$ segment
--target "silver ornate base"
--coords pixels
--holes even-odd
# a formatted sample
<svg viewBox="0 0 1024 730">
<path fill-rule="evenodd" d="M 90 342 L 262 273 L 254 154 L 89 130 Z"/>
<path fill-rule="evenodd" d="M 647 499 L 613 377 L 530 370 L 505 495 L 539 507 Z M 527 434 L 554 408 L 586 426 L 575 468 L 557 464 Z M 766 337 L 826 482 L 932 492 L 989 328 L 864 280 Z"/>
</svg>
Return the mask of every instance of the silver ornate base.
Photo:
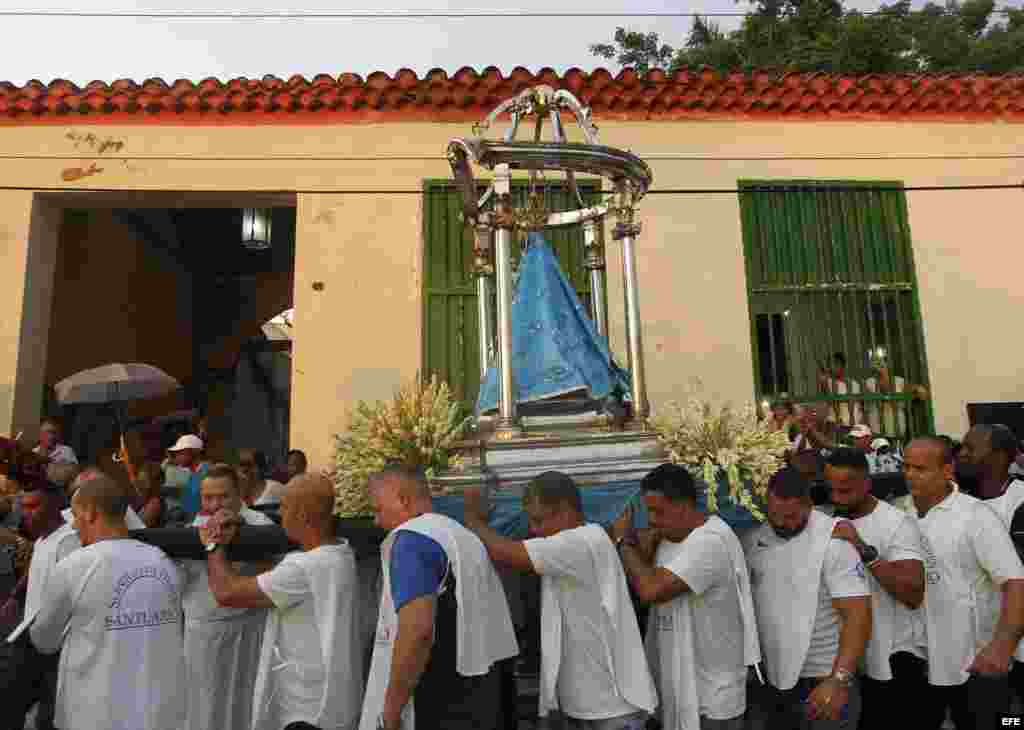
<svg viewBox="0 0 1024 730">
<path fill-rule="evenodd" d="M 510 440 L 493 439 L 480 444 L 476 458 L 471 459 L 462 471 L 450 471 L 436 475 L 431 481 L 433 486 L 441 493 L 457 493 L 468 487 L 484 485 L 491 488 L 518 490 L 544 471 L 560 471 L 572 477 L 580 487 L 597 486 L 613 482 L 638 480 L 668 460 L 654 433 L 631 431 L 614 433 L 570 432 L 549 436 L 529 435 Z"/>
</svg>

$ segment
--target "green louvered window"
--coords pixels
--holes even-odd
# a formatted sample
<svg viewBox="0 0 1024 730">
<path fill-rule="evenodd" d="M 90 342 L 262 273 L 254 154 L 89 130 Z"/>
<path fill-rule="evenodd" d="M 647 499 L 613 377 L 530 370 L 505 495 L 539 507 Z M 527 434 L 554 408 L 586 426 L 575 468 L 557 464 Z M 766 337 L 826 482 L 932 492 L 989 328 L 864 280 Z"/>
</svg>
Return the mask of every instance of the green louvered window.
<svg viewBox="0 0 1024 730">
<path fill-rule="evenodd" d="M 875 432 L 899 441 L 932 429 L 927 368 L 905 198 L 900 182 L 796 181 L 752 180 L 739 183 L 756 386 L 760 398 L 832 402 L 836 420 L 844 424 L 867 423 Z M 843 365 L 836 352 L 846 359 L 842 378 L 834 372 Z M 888 378 L 879 377 L 878 365 L 886 366 Z"/>
<path fill-rule="evenodd" d="M 424 183 L 423 340 L 423 370 L 447 381 L 457 397 L 470 407 L 475 403 L 480 384 L 478 312 L 476 286 L 473 270 L 473 243 L 471 233 L 462 223 L 460 194 L 450 180 L 429 180 Z M 590 287 L 588 273 L 584 268 L 583 234 L 579 225 L 544 233 L 565 273 L 573 284 L 584 305 L 589 308 Z M 568 189 L 554 184 L 546 187 L 547 205 L 554 210 L 574 209 Z M 579 181 L 580 192 L 588 206 L 600 202 L 599 182 Z M 527 185 L 524 181 L 513 186 L 513 199 L 517 207 L 526 205 Z M 518 266 L 521 248 L 514 246 L 513 267 Z"/>
</svg>

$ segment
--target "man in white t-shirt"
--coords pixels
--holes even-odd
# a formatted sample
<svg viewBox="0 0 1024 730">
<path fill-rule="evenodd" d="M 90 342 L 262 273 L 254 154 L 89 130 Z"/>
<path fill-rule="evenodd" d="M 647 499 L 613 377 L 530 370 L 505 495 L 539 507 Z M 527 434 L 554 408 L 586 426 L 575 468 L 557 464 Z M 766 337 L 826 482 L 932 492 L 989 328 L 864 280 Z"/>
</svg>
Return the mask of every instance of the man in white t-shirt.
<svg viewBox="0 0 1024 730">
<path fill-rule="evenodd" d="M 861 389 L 856 380 L 850 379 L 847 373 L 847 362 L 844 352 L 835 352 L 832 359 L 833 368 L 820 368 L 818 376 L 819 386 L 823 392 L 836 396 L 854 396 L 860 394 Z M 845 427 L 849 427 L 860 421 L 860 402 L 856 400 L 838 399 L 832 403 L 832 410 L 838 424 Z"/>
<path fill-rule="evenodd" d="M 39 444 L 33 449 L 34 453 L 47 457 L 52 463 L 61 464 L 77 464 L 78 460 L 73 450 L 70 446 L 61 443 L 61 430 L 56 421 L 49 419 L 42 423 L 40 427 Z"/>
<path fill-rule="evenodd" d="M 976 485 L 973 494 L 1000 512 L 1008 526 L 1012 513 L 1022 500 L 1013 497 L 1018 488 L 1024 490 L 1024 483 L 1011 474 L 1011 465 L 1015 464 L 1018 453 L 1019 443 L 1011 430 L 1006 426 L 999 424 L 980 424 L 971 428 L 964 437 L 959 455 L 959 472 Z"/>
<path fill-rule="evenodd" d="M 207 570 L 210 589 L 220 605 L 231 608 L 268 609 L 257 675 L 253 708 L 253 730 L 354 730 L 358 721 L 364 683 L 357 622 L 357 579 L 354 552 L 347 542 L 336 537 L 334 514 L 335 495 L 332 484 L 321 474 L 307 474 L 294 479 L 282 501 L 282 525 L 290 540 L 302 546 L 302 551 L 289 553 L 276 567 L 257 576 L 240 575 L 227 559 L 221 545 L 234 541 L 241 518 L 227 510 L 220 511 L 199 531 L 209 551 Z"/>
<path fill-rule="evenodd" d="M 864 567 L 852 545 L 832 536 L 837 520 L 812 507 L 809 483 L 791 467 L 774 474 L 768 485 L 767 522 L 745 538 L 761 646 L 769 683 L 777 691 L 765 711 L 770 717 L 768 728 L 856 729 L 859 719 L 859 692 L 854 675 L 871 636 L 871 598 Z"/>
<path fill-rule="evenodd" d="M 520 541 L 504 538 L 487 525 L 487 502 L 477 490 L 465 491 L 466 525 L 481 538 L 495 564 L 542 576 L 542 627 L 539 713 L 542 718 L 557 709 L 566 717 L 570 728 L 584 730 L 641 730 L 657 705 L 657 695 L 649 669 L 623 569 L 611 539 L 602 527 L 584 522 L 579 491 L 570 477 L 558 472 L 546 472 L 534 478 L 524 491 L 523 502 L 533 539 Z"/>
<path fill-rule="evenodd" d="M 996 727 L 998 714 L 1009 711 L 1009 674 L 1013 655 L 1024 633 L 1024 569 L 1003 523 L 992 507 L 952 487 L 953 457 L 947 442 L 935 436 L 915 439 L 904 452 L 905 471 L 925 552 L 926 586 L 924 605 L 928 651 L 930 689 L 927 701 L 922 703 L 914 726 L 929 730 L 941 727 L 947 709 L 951 709 L 957 728 Z"/>
<path fill-rule="evenodd" d="M 910 515 L 872 496 L 868 464 L 864 453 L 857 449 L 844 448 L 832 451 L 824 468 L 836 516 L 841 519 L 832 535 L 851 543 L 866 568 L 872 595 L 872 634 L 866 650 L 861 682 L 862 704 L 860 727 L 864 730 L 888 726 L 912 727 L 927 692 L 927 650 L 921 606 L 924 597 L 925 575 L 920 531 Z"/>
<path fill-rule="evenodd" d="M 646 641 L 649 661 L 659 691 L 661 723 L 665 729 L 692 728 L 703 730 L 744 730 L 748 668 L 761 660 L 747 567 L 740 542 L 731 528 L 719 516 L 706 514 L 697 507 L 697 487 L 685 467 L 666 463 L 645 476 L 640 483 L 654 538 L 646 546 L 632 531 L 632 507 L 612 527 L 626 573 L 641 602 L 652 605 Z"/>
<path fill-rule="evenodd" d="M 80 486 L 72 500 L 74 525 L 83 546 L 57 562 L 46 588 L 41 609 L 30 629 L 32 642 L 42 652 L 61 650 L 55 724 L 63 730 L 165 730 L 182 727 L 185 717 L 184 669 L 182 647 L 181 595 L 176 566 L 161 550 L 130 538 L 125 519 L 129 499 L 123 489 L 109 477 L 97 477 Z"/>
<path fill-rule="evenodd" d="M 266 610 L 250 608 L 230 608 L 219 606 L 209 587 L 205 561 L 188 560 L 181 563 L 185 628 L 185 656 L 188 693 L 189 698 L 186 730 L 216 730 L 251 727 L 252 700 L 266 615 Z M 242 506 L 237 471 L 224 463 L 211 466 L 201 483 L 201 510 L 192 526 L 201 527 L 212 516 L 224 508 L 238 513 L 243 523 L 251 525 L 272 525 L 272 521 L 264 515 Z M 242 574 L 255 575 L 270 567 L 262 562 L 235 566 Z"/>
<path fill-rule="evenodd" d="M 959 457 L 959 470 L 977 485 L 975 495 L 995 511 L 1009 532 L 1015 516 L 1024 504 L 1024 481 L 1011 470 L 1018 456 L 1019 443 L 1014 434 L 1007 426 L 999 424 L 985 424 L 972 427 L 964 437 Z M 1018 646 L 1015 655 L 1016 660 L 1011 673 L 1011 683 L 1018 695 L 1024 698 L 1024 644 Z M 1019 554 L 1023 551 L 1018 538 L 1013 538 Z M 1000 599 L 999 594 L 993 594 L 993 598 Z M 992 608 L 998 612 L 998 605 Z"/>
<path fill-rule="evenodd" d="M 871 400 L 864 403 L 864 419 L 874 432 L 902 438 L 907 434 L 907 400 Z M 900 375 L 891 376 L 887 367 L 883 366 L 875 369 L 872 375 L 864 380 L 864 392 L 873 395 L 901 395 L 907 392 L 906 380 Z"/>
</svg>

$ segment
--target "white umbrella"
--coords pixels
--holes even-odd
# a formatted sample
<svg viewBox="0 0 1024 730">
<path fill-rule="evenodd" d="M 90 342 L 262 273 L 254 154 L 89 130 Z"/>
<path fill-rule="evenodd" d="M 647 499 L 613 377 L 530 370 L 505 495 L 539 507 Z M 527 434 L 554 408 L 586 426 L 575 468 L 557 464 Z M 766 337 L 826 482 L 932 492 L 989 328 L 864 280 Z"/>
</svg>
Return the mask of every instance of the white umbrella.
<svg viewBox="0 0 1024 730">
<path fill-rule="evenodd" d="M 54 390 L 61 405 L 82 404 L 118 404 L 132 400 L 154 398 L 169 394 L 181 387 L 179 382 L 158 368 L 143 363 L 113 363 L 77 373 L 57 383 Z M 119 406 L 114 407 L 122 452 L 127 452 L 122 426 L 124 416 Z M 120 457 L 115 454 L 114 461 L 121 461 Z"/>
<path fill-rule="evenodd" d="M 180 387 L 179 382 L 158 368 L 143 363 L 115 363 L 79 372 L 57 383 L 55 389 L 57 399 L 62 405 L 115 403 L 139 399 L 153 398 L 169 394 Z"/>
</svg>

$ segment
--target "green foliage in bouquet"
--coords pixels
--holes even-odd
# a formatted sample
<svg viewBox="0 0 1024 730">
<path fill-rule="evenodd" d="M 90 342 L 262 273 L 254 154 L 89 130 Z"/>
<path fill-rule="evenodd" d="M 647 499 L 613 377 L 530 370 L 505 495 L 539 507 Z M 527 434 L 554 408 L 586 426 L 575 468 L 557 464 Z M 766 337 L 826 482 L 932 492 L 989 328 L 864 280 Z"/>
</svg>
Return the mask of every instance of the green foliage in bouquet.
<svg viewBox="0 0 1024 730">
<path fill-rule="evenodd" d="M 745 509 L 758 521 L 764 521 L 763 505 L 770 477 L 784 465 L 784 456 L 790 440 L 784 431 L 772 431 L 758 416 L 756 407 L 752 402 L 739 410 L 727 404 L 718 407 L 700 394 L 699 380 L 685 404 L 670 403 L 650 421 L 672 462 L 685 466 L 696 479 L 701 479 L 707 487 L 706 493 L 708 513 L 719 512 L 718 497 L 716 487 L 723 475 L 728 485 L 728 495 L 734 504 Z"/>
<path fill-rule="evenodd" d="M 424 469 L 429 477 L 438 471 L 459 466 L 460 458 L 452 453 L 452 446 L 463 434 L 470 420 L 446 383 L 432 376 L 427 381 L 418 374 L 413 381 L 402 386 L 389 401 L 378 401 L 371 405 L 360 401 L 351 414 L 348 430 L 343 434 L 335 435 L 334 467 L 331 473 L 336 493 L 336 514 L 340 517 L 365 517 L 373 514 L 372 503 L 367 492 L 368 478 L 387 464 L 396 462 Z"/>
</svg>

